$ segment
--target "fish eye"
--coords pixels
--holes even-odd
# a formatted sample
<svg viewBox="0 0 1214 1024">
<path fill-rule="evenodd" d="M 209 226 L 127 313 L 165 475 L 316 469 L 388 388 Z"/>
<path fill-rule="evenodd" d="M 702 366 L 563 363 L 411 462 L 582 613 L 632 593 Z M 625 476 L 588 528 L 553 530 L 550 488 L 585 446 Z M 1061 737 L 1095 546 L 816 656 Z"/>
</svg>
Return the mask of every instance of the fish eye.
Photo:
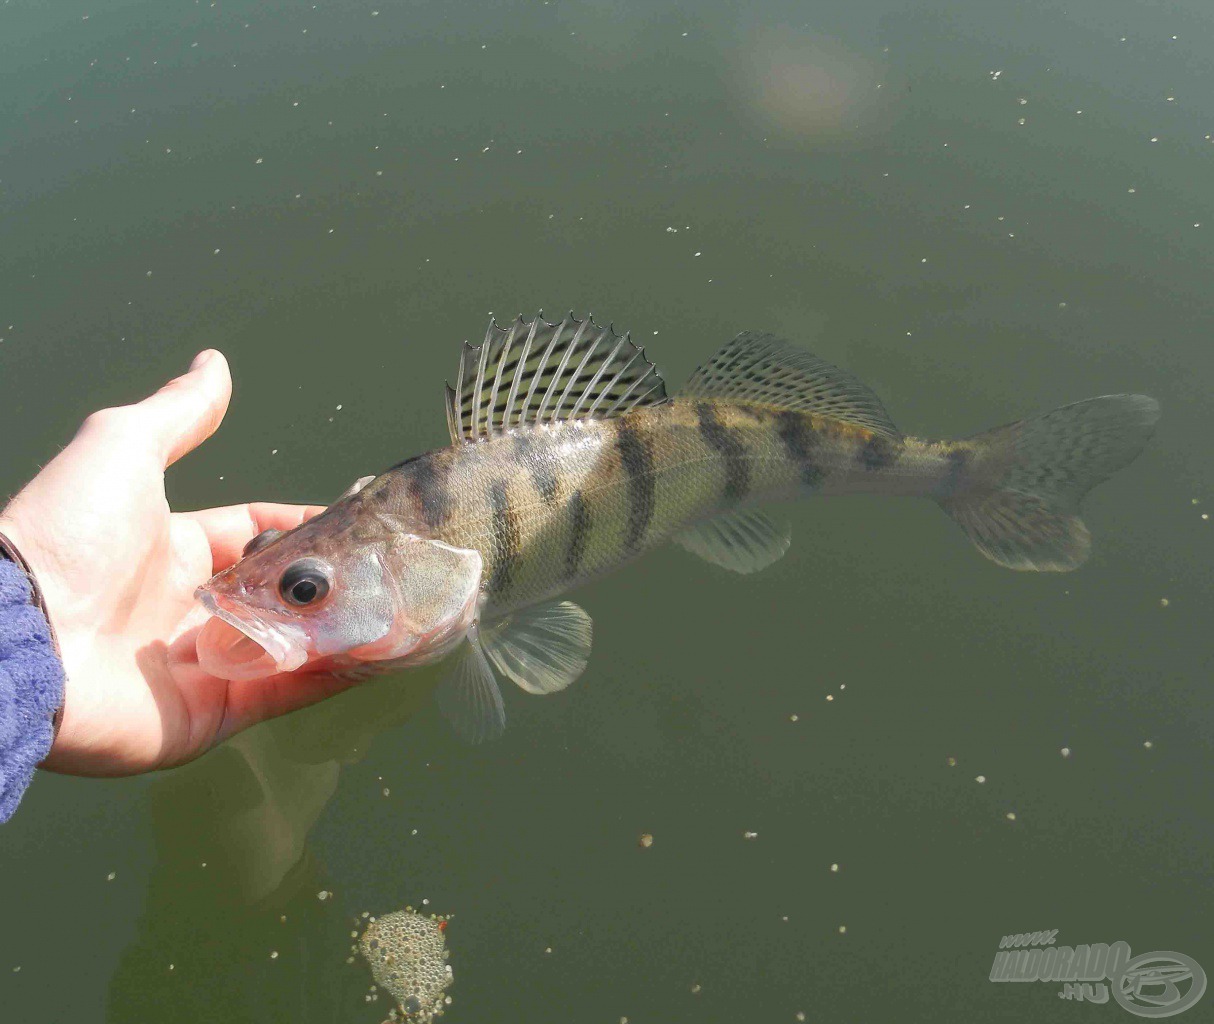
<svg viewBox="0 0 1214 1024">
<path fill-rule="evenodd" d="M 246 557 L 263 548 L 275 540 L 282 535 L 284 531 L 278 529 L 270 528 L 261 532 L 248 541 L 244 547 L 242 553 L 242 557 Z"/>
<path fill-rule="evenodd" d="M 305 559 L 294 563 L 286 569 L 280 581 L 280 593 L 288 603 L 298 606 L 304 606 L 317 602 L 328 593 L 330 586 L 326 568 L 315 560 Z"/>
</svg>

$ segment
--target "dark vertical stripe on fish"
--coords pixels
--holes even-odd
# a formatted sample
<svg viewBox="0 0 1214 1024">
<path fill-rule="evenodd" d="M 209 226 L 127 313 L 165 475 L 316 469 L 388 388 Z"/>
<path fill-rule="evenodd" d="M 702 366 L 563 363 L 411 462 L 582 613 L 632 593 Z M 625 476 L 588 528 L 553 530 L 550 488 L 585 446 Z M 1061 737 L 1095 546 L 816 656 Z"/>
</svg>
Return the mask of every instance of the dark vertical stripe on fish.
<svg viewBox="0 0 1214 1024">
<path fill-rule="evenodd" d="M 570 537 L 565 566 L 567 578 L 573 578 L 578 575 L 589 538 L 591 519 L 589 509 L 580 489 L 573 494 L 568 503 L 568 512 L 570 523 Z"/>
<path fill-rule="evenodd" d="M 902 452 L 903 446 L 901 442 L 879 434 L 874 434 L 860 449 L 857 455 L 858 460 L 865 470 L 875 471 L 887 468 L 897 461 Z"/>
<path fill-rule="evenodd" d="M 448 520 L 452 511 L 452 502 L 447 479 L 450 468 L 449 462 L 439 453 L 428 453 L 401 464 L 403 466 L 414 463 L 409 479 L 409 490 L 416 501 L 425 524 L 432 530 L 441 528 Z"/>
<path fill-rule="evenodd" d="M 514 572 L 521 552 L 521 532 L 516 512 L 510 507 L 507 482 L 495 481 L 490 488 L 489 499 L 492 512 L 492 521 L 494 565 L 488 584 L 489 589 L 494 595 L 499 597 L 508 591 L 513 581 Z"/>
<path fill-rule="evenodd" d="M 626 539 L 627 547 L 632 548 L 638 546 L 645 534 L 653 515 L 656 489 L 655 484 L 653 455 L 645 439 L 635 431 L 627 419 L 616 420 L 617 444 L 623 466 L 628 478 L 629 512 Z"/>
<path fill-rule="evenodd" d="M 802 484 L 809 487 L 816 487 L 821 483 L 824 473 L 821 467 L 815 464 L 813 452 L 817 445 L 818 439 L 808 419 L 804 414 L 783 409 L 777 416 L 776 429 L 778 436 L 784 447 L 786 456 L 798 467 Z"/>
<path fill-rule="evenodd" d="M 548 445 L 535 443 L 535 439 L 527 433 L 520 433 L 515 440 L 515 452 L 518 459 L 526 468 L 536 489 L 548 504 L 556 499 L 558 488 L 555 461 Z"/>
<path fill-rule="evenodd" d="M 713 406 L 708 403 L 697 403 L 695 407 L 700 433 L 706 444 L 724 458 L 726 476 L 724 498 L 738 502 L 748 494 L 750 485 L 750 468 L 745 447 L 735 434 L 721 423 Z"/>
</svg>

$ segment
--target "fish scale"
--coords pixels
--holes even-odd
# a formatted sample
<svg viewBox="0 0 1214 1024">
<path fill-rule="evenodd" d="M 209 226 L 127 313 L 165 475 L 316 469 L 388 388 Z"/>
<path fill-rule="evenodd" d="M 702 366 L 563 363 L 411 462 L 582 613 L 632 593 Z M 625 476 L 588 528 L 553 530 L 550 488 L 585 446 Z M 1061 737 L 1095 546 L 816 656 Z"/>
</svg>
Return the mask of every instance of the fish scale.
<svg viewBox="0 0 1214 1024">
<path fill-rule="evenodd" d="M 660 545 L 691 524 L 736 509 L 810 494 L 932 494 L 946 482 L 957 453 L 972 450 L 966 442 L 941 442 L 904 438 L 874 447 L 875 432 L 829 418 L 754 405 L 677 399 L 609 420 L 580 420 L 511 430 L 499 436 L 432 453 L 442 470 L 424 461 L 405 465 L 360 498 L 382 502 L 395 515 L 447 544 L 479 551 L 485 562 L 487 614 L 500 614 L 550 597 L 606 573 Z M 436 505 L 450 506 L 450 514 L 434 527 L 425 510 Z"/>
</svg>

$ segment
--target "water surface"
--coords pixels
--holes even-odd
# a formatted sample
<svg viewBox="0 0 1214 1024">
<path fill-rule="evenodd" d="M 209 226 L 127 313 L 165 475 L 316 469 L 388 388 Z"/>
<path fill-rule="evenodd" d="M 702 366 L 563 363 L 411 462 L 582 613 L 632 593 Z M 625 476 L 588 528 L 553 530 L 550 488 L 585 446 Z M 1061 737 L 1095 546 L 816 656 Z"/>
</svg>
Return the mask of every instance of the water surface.
<svg viewBox="0 0 1214 1024">
<path fill-rule="evenodd" d="M 168 477 L 177 508 L 253 499 L 329 501 L 354 479 L 445 441 L 442 384 L 493 314 L 590 310 L 644 341 L 673 386 L 740 329 L 791 336 L 870 382 L 908 433 L 957 437 L 1089 395 L 1137 390 L 1158 396 L 1166 413 L 1150 450 L 1087 502 L 1096 553 L 1075 575 L 1020 575 L 987 564 L 929 503 L 852 499 L 793 505 L 794 547 L 771 570 L 745 580 L 666 550 L 577 595 L 597 624 L 591 668 L 571 691 L 545 699 L 509 692 L 506 738 L 482 749 L 460 746 L 432 706 L 433 670 L 391 677 L 244 735 L 183 770 L 117 782 L 40 777 L 0 841 L 0 994 L 6 1021 L 380 1022 L 365 966 L 346 964 L 355 916 L 421 904 L 452 915 L 453 1021 L 862 1021 L 967 1022 L 1079 1017 L 1051 985 L 994 985 L 986 978 L 1001 935 L 1056 927 L 1065 944 L 1128 941 L 1136 952 L 1181 950 L 1214 972 L 1211 865 L 1210 520 L 1214 117 L 1214 13 L 1206 3 L 1077 0 L 1010 5 L 874 0 L 846 5 L 520 2 L 6 0 L 0 8 L 0 218 L 0 491 L 15 491 L 93 409 L 150 391 L 208 345 L 229 355 L 237 392 L 224 429 Z"/>
</svg>

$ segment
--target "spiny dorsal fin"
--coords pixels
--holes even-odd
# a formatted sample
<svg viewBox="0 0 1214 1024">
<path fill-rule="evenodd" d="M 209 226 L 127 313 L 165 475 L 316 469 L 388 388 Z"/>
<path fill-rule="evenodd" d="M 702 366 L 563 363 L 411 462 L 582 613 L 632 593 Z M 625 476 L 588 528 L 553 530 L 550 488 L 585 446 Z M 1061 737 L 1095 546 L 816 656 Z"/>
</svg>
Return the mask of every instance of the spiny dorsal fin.
<svg viewBox="0 0 1214 1024">
<path fill-rule="evenodd" d="M 641 406 L 666 402 L 665 383 L 654 366 L 626 334 L 619 336 L 612 327 L 600 328 L 591 317 L 578 321 L 572 314 L 558 323 L 547 323 L 539 314 L 531 322 L 520 318 L 504 329 L 492 320 L 482 346 L 464 345 L 456 386 L 447 386 L 447 417 L 452 443 L 496 436 L 515 427 L 585 418 L 611 418 Z"/>
<path fill-rule="evenodd" d="M 695 371 L 680 394 L 684 396 L 721 398 L 749 404 L 759 404 L 816 414 L 850 422 L 891 437 L 901 437 L 879 399 L 867 386 L 850 374 L 798 347 L 773 335 L 755 332 L 743 332 L 727 343 L 705 364 Z"/>
</svg>

